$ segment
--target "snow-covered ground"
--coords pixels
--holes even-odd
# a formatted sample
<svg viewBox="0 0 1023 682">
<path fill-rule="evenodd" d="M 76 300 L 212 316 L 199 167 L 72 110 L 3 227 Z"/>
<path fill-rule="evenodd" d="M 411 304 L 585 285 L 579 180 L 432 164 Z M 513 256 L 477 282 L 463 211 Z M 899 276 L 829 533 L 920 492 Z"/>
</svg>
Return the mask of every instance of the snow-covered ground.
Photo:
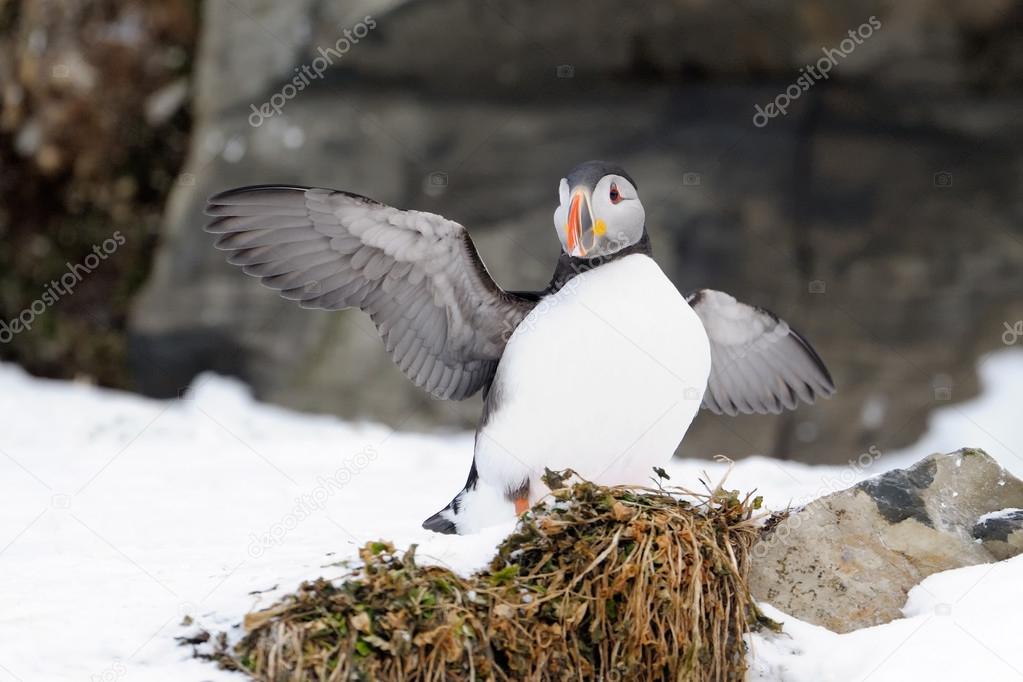
<svg viewBox="0 0 1023 682">
<path fill-rule="evenodd" d="M 14 366 L 0 367 L 0 680 L 241 680 L 193 658 L 173 638 L 194 630 L 179 626 L 185 614 L 212 631 L 233 628 L 245 612 L 268 605 L 303 579 L 342 572 L 332 563 L 351 556 L 367 539 L 386 538 L 465 572 L 484 564 L 511 524 L 469 537 L 438 536 L 418 528 L 420 521 L 443 506 L 463 484 L 473 443 L 469 434 L 442 436 L 395 432 L 385 427 L 299 414 L 254 402 L 242 385 L 219 377 L 201 377 L 182 401 L 157 401 L 76 384 L 32 379 Z M 935 574 L 911 592 L 902 621 L 839 636 L 768 609 L 772 616 L 785 622 L 790 638 L 754 638 L 754 678 L 765 680 L 1008 680 L 1023 677 L 1023 656 L 1017 620 L 1023 609 L 1023 559 Z M 1023 428 L 1018 413 L 1023 377 L 1023 351 L 1005 351 L 983 359 L 980 369 L 984 392 L 977 400 L 937 411 L 922 441 L 901 452 L 850 453 L 853 466 L 817 467 L 753 457 L 736 464 L 728 485 L 742 490 L 759 489 L 769 507 L 779 508 L 845 487 L 862 478 L 911 463 L 924 455 L 968 445 L 983 447 L 1013 473 L 1023 477 Z M 703 461 L 676 461 L 669 469 L 673 482 L 694 487 L 702 470 L 719 479 L 725 465 Z"/>
</svg>

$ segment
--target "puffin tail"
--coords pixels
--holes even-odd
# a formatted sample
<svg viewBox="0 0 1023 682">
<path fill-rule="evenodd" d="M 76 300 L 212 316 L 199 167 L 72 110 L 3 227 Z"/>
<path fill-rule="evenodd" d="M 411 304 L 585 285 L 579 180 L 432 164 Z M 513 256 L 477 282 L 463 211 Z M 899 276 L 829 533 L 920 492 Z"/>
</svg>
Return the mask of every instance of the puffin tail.
<svg viewBox="0 0 1023 682">
<path fill-rule="evenodd" d="M 515 506 L 503 492 L 479 479 L 474 461 L 465 486 L 447 506 L 423 522 L 423 528 L 442 534 L 466 534 L 476 532 L 482 528 L 514 518 Z"/>
<path fill-rule="evenodd" d="M 428 530 L 443 534 L 457 534 L 457 528 L 455 522 L 451 519 L 454 515 L 452 508 L 453 501 L 448 506 L 431 516 L 422 523 L 422 527 Z"/>
<path fill-rule="evenodd" d="M 462 507 L 462 499 L 477 488 L 478 480 L 478 474 L 474 457 L 464 488 L 441 510 L 431 516 L 422 523 L 422 528 L 443 534 L 459 534 L 459 529 L 457 523 Z"/>
</svg>

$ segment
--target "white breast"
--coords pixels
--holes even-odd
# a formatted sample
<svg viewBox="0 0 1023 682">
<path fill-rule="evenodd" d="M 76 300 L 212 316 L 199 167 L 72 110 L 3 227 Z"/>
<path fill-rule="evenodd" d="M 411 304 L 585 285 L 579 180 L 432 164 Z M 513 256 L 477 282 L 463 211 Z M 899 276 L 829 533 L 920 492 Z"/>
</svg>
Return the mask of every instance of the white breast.
<svg viewBox="0 0 1023 682">
<path fill-rule="evenodd" d="M 651 483 L 652 468 L 669 460 L 700 406 L 710 370 L 709 341 L 698 317 L 652 259 L 636 253 L 573 278 L 563 289 L 542 301 L 517 328 L 508 343 L 498 369 L 493 390 L 497 391 L 497 408 L 477 435 L 476 462 L 482 481 L 509 492 L 529 480 L 531 502 L 548 492 L 540 480 L 545 467 L 554 470 L 571 468 L 587 479 L 606 484 Z"/>
</svg>

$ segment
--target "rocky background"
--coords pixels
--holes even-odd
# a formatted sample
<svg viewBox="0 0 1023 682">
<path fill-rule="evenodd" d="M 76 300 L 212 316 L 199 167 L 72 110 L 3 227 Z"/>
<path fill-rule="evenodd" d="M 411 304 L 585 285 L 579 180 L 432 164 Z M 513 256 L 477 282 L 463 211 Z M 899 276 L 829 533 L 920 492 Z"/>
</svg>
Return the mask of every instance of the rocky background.
<svg viewBox="0 0 1023 682">
<path fill-rule="evenodd" d="M 24 2 L 0 0 L 0 324 L 0 359 L 17 362 L 34 373 L 48 376 L 88 378 L 110 386 L 131 386 L 135 382 L 126 362 L 128 309 L 133 296 L 148 276 L 160 229 L 164 205 L 186 155 L 192 119 L 188 104 L 191 72 L 198 29 L 198 14 L 194 3 L 186 0 L 153 0 L 145 2 L 58 0 Z M 92 249 L 117 233 L 124 241 L 87 274 L 63 287 L 59 280 L 72 267 L 97 258 Z M 26 309 L 28 330 L 16 334 L 3 331 Z M 60 300 L 55 305 L 41 299 L 55 291 Z"/>
<path fill-rule="evenodd" d="M 12 342 L 0 345 L 0 355 L 48 376 L 82 376 L 158 396 L 175 396 L 200 371 L 211 369 L 244 377 L 261 398 L 304 409 L 379 420 L 404 428 L 472 426 L 479 398 L 453 405 L 424 397 L 392 366 L 367 318 L 358 313 L 304 312 L 225 264 L 202 229 L 204 197 L 223 188 L 267 181 L 346 188 L 394 205 L 440 213 L 468 226 L 496 280 L 513 290 L 544 286 L 558 253 L 551 222 L 558 179 L 580 159 L 605 158 L 621 162 L 639 182 L 658 260 L 681 289 L 712 286 L 778 312 L 812 340 L 831 368 L 840 392 L 830 401 L 780 417 L 700 417 L 680 451 L 695 455 L 764 453 L 810 461 L 844 461 L 870 448 L 889 449 L 915 440 L 932 409 L 974 396 L 978 356 L 1023 340 L 1007 333 L 1023 313 L 1023 3 L 1005 0 L 836 3 L 675 0 L 629 7 L 609 2 L 326 0 L 208 0 L 204 2 L 0 2 L 0 48 L 3 106 L 0 128 L 0 320 L 12 320 L 41 293 L 48 280 L 120 228 L 127 244 Z M 754 123 L 754 117 L 824 56 L 850 46 L 824 80 L 814 79 L 783 114 Z"/>
</svg>

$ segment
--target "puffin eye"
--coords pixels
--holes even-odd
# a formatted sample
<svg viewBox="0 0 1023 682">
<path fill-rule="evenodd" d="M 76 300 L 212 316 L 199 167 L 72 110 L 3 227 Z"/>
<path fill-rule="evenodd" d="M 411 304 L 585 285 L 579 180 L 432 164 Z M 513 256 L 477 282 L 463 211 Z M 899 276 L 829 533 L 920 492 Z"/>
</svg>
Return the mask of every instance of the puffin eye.
<svg viewBox="0 0 1023 682">
<path fill-rule="evenodd" d="M 613 204 L 618 204 L 621 200 L 621 196 L 618 189 L 616 184 L 612 183 L 609 195 L 610 199 Z"/>
</svg>

